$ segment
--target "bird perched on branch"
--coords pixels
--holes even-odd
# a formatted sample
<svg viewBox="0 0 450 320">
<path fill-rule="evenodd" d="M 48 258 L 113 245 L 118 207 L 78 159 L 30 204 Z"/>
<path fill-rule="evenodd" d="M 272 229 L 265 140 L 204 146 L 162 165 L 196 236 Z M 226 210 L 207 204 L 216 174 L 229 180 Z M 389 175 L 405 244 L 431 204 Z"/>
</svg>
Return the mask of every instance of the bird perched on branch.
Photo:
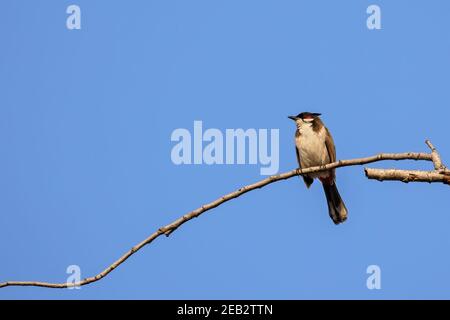
<svg viewBox="0 0 450 320">
<path fill-rule="evenodd" d="M 332 136 L 319 117 L 320 113 L 303 112 L 295 116 L 289 116 L 289 118 L 295 121 L 297 129 L 295 135 L 295 142 L 297 159 L 300 168 L 304 169 L 310 167 L 325 165 L 336 161 L 336 154 L 334 142 Z M 321 182 L 327 199 L 329 214 L 334 223 L 337 224 L 344 222 L 347 218 L 347 209 L 338 191 L 335 180 L 335 169 L 313 173 L 303 175 L 304 182 L 309 189 L 315 178 L 318 178 Z"/>
</svg>

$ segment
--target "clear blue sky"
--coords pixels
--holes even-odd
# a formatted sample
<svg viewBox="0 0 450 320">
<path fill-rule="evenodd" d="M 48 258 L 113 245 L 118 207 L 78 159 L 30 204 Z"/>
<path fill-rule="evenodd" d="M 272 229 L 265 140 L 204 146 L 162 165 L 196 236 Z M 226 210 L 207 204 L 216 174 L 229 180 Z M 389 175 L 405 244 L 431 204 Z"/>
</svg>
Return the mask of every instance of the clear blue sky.
<svg viewBox="0 0 450 320">
<path fill-rule="evenodd" d="M 450 29 L 448 23 L 449 1 L 430 1 L 210 1 L 204 0 L 174 1 L 33 1 L 3 0 L 0 6 L 0 280 L 34 280 L 65 282 L 67 265 L 80 265 L 83 277 L 93 276 L 156 229 L 183 214 L 237 188 L 262 178 L 256 165 L 175 166 L 170 159 L 172 131 L 177 128 L 192 128 L 194 120 L 202 120 L 206 128 L 276 128 L 280 130 L 280 173 L 297 167 L 293 144 L 294 125 L 286 116 L 308 110 L 320 113 L 333 134 L 340 160 L 383 152 L 428 151 L 423 141 L 429 137 L 440 150 L 442 157 L 450 163 L 449 122 Z M 274 184 L 228 203 L 183 226 L 169 238 L 161 238 L 141 251 L 103 280 L 78 290 L 57 290 L 37 288 L 0 288 L 0 299 L 21 298 L 83 299 L 96 298 L 287 298 L 450 298 L 450 217 L 447 186 L 368 181 L 361 166 L 338 170 L 338 186 L 350 212 L 347 223 L 335 227 L 328 216 L 322 188 L 316 182 L 309 191 L 298 178 Z M 366 8 L 373 3 L 382 7 L 382 30 L 369 31 L 366 26 Z M 66 6 L 75 3 L 82 8 L 82 30 L 66 29 Z M 373 264 L 381 266 L 381 290 L 366 289 L 366 267 Z M 432 168 L 430 163 L 384 162 L 371 167 Z"/>
</svg>

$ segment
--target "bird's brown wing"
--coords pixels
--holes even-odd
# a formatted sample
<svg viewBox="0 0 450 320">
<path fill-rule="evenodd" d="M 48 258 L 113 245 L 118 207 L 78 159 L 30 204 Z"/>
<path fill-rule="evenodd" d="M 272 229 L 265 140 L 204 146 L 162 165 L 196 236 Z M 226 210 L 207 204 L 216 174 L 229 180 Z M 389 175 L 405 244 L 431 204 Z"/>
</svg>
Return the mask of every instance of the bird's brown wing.
<svg viewBox="0 0 450 320">
<path fill-rule="evenodd" d="M 299 150 L 298 149 L 296 145 L 295 148 L 297 160 L 299 167 L 300 169 L 301 167 L 301 163 Z"/>
<path fill-rule="evenodd" d="M 314 180 L 311 178 L 307 176 L 302 176 L 303 179 L 305 183 L 308 189 L 310 187 Z M 298 162 L 299 168 L 302 168 L 301 164 L 301 160 L 299 151 L 296 145 L 295 147 L 297 160 Z M 295 136 L 298 138 L 299 138 L 299 135 Z"/>
<path fill-rule="evenodd" d="M 325 127 L 326 131 L 325 144 L 326 146 L 330 162 L 331 163 L 336 161 L 336 152 L 334 142 L 332 137 L 328 129 L 326 128 Z M 334 171 L 336 170 L 332 170 L 334 177 Z"/>
</svg>

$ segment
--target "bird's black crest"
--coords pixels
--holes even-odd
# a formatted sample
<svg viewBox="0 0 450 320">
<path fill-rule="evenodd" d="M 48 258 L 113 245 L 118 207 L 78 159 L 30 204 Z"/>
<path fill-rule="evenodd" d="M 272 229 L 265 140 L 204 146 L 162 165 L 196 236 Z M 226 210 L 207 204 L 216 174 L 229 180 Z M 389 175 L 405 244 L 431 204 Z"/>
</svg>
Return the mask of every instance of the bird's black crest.
<svg viewBox="0 0 450 320">
<path fill-rule="evenodd" d="M 314 118 L 319 116 L 322 114 L 320 113 L 303 112 L 299 114 L 295 117 L 302 119 Z"/>
</svg>

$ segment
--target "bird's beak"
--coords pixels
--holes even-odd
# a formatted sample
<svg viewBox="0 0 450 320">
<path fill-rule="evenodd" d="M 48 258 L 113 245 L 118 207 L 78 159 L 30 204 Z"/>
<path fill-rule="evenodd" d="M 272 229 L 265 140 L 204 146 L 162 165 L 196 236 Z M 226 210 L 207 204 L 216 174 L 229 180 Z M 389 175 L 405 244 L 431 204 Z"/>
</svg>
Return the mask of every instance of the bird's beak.
<svg viewBox="0 0 450 320">
<path fill-rule="evenodd" d="M 296 121 L 297 119 L 297 117 L 295 116 L 288 116 L 289 119 Z"/>
</svg>

